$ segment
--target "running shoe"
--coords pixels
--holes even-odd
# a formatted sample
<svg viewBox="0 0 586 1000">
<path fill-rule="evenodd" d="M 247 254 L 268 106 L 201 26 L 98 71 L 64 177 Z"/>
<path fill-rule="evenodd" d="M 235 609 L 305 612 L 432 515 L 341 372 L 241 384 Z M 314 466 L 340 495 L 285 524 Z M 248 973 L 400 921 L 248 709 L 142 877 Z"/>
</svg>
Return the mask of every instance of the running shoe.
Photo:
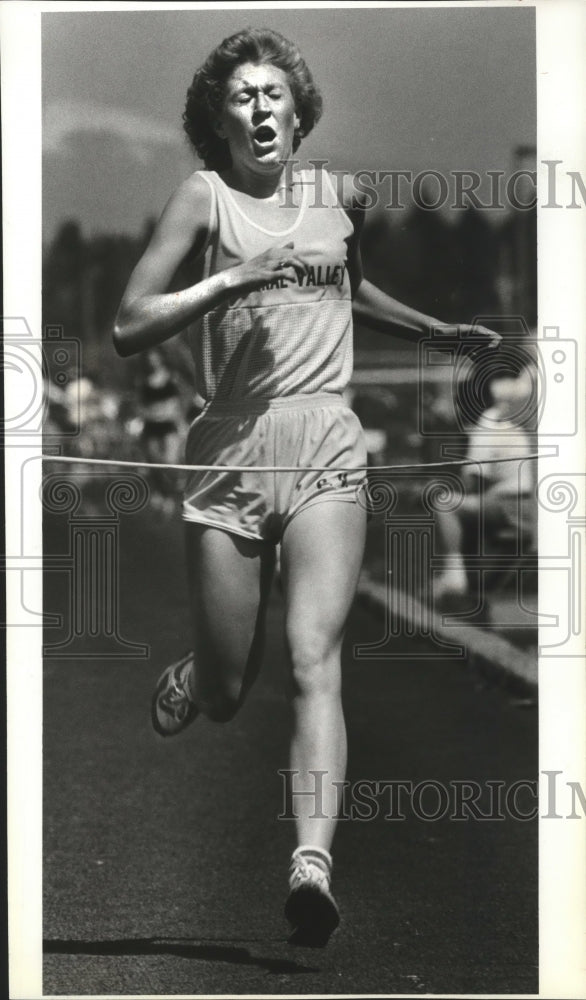
<svg viewBox="0 0 586 1000">
<path fill-rule="evenodd" d="M 289 894 L 285 906 L 285 917 L 293 928 L 288 942 L 294 945 L 319 948 L 324 947 L 339 923 L 339 910 L 330 889 L 332 861 L 328 852 L 318 847 L 298 847 L 292 855 L 289 878 Z"/>
<path fill-rule="evenodd" d="M 193 660 L 191 652 L 165 669 L 158 682 L 153 695 L 151 705 L 151 717 L 153 726 L 158 734 L 165 737 L 175 735 L 183 730 L 194 720 L 198 713 L 196 708 L 189 695 L 188 680 Z"/>
</svg>

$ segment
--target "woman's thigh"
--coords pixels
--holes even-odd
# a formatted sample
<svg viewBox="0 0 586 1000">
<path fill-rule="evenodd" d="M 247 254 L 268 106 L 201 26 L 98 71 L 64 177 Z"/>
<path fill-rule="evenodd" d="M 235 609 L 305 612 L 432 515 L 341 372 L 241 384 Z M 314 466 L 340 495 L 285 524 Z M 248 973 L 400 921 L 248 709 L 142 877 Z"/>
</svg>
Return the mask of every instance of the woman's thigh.
<svg viewBox="0 0 586 1000">
<path fill-rule="evenodd" d="M 363 557 L 366 531 L 366 513 L 358 503 L 325 501 L 302 510 L 287 526 L 282 543 L 282 572 L 286 606 L 286 634 L 294 672 L 304 675 L 330 660 L 339 653 L 347 618 L 355 593 Z"/>
<path fill-rule="evenodd" d="M 258 671 L 262 654 L 266 608 L 270 591 L 275 559 L 274 547 L 268 543 L 244 538 L 216 528 L 194 523 L 186 523 L 186 549 L 194 645 L 195 683 L 199 693 L 204 699 L 219 691 L 235 698 L 240 696 L 243 686 L 248 687 Z"/>
</svg>

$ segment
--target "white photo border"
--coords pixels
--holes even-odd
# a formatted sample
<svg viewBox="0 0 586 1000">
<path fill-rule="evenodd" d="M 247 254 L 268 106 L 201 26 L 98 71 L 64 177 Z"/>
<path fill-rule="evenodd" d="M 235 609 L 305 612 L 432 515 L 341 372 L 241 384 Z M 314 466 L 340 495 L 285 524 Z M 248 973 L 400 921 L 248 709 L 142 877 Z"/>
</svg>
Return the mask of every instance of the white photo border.
<svg viewBox="0 0 586 1000">
<path fill-rule="evenodd" d="M 16 438 L 5 451 L 6 481 L 7 620 L 14 622 L 7 635 L 9 907 L 10 996 L 15 999 L 42 996 L 41 850 L 42 846 L 42 713 L 41 628 L 28 628 L 22 610 L 19 566 L 26 557 L 29 579 L 27 594 L 33 607 L 42 606 L 40 504 L 38 500 L 39 475 L 20 503 L 21 472 L 24 464 L 42 453 L 39 434 Z M 579 0 L 529 0 L 523 5 L 537 10 L 539 328 L 554 327 L 578 340 L 578 436 L 559 438 L 557 454 L 540 461 L 539 476 L 584 476 L 584 415 L 586 355 L 586 208 L 547 210 L 550 175 L 544 161 L 561 161 L 557 192 L 561 205 L 568 206 L 573 198 L 568 170 L 579 171 L 586 162 L 586 85 L 585 76 L 586 6 Z M 59 3 L 1 3 L 2 63 L 5 319 L 26 315 L 31 330 L 30 355 L 40 365 L 41 297 L 41 16 L 42 12 L 221 9 L 251 8 L 249 4 Z M 586 992 L 586 861 L 584 847 L 584 819 L 540 823 L 540 997 L 583 997 Z M 586 787 L 585 684 L 584 658 L 576 654 L 542 657 L 540 663 L 540 773 L 558 769 Z M 287 3 L 254 5 L 255 9 L 422 7 L 462 7 L 457 3 L 404 3 L 374 4 Z M 5 366 L 5 413 L 17 413 L 26 371 Z M 555 574 L 540 574 L 540 610 L 557 605 Z M 547 543 L 549 516 L 543 510 L 540 519 L 540 542 Z M 465 4 L 471 7 L 518 6 L 517 0 Z M 581 634 L 574 638 L 584 644 L 585 594 L 580 591 Z M 583 488 L 574 514 L 584 522 L 586 498 Z M 26 534 L 26 551 L 20 545 Z"/>
</svg>

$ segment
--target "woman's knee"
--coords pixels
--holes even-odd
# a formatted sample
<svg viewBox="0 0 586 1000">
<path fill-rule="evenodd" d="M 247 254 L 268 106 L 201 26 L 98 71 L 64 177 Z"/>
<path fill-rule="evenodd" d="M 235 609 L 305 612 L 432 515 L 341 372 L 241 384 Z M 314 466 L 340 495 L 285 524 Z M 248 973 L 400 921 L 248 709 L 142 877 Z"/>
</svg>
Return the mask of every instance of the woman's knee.
<svg viewBox="0 0 586 1000">
<path fill-rule="evenodd" d="M 335 641 L 321 635 L 304 632 L 303 635 L 288 633 L 287 642 L 291 671 L 291 676 L 294 694 L 307 696 L 338 695 L 341 687 L 340 652 L 340 641 Z"/>
</svg>

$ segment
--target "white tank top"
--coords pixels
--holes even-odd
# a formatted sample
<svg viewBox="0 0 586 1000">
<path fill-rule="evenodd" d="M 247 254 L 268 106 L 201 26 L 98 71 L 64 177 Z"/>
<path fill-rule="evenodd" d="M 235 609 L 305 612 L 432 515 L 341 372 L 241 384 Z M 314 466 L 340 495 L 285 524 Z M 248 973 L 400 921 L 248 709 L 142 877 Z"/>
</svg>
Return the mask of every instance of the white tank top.
<svg viewBox="0 0 586 1000">
<path fill-rule="evenodd" d="M 301 171 L 297 178 L 302 184 L 301 203 L 293 223 L 280 233 L 264 228 L 244 211 L 231 190 L 215 171 L 200 171 L 212 191 L 208 241 L 200 257 L 201 279 L 255 257 L 272 246 L 294 242 L 296 252 L 308 262 L 308 273 L 291 285 L 278 276 L 267 285 L 215 308 L 190 329 L 189 338 L 195 364 L 197 391 L 208 401 L 280 397 L 294 394 L 341 393 L 350 379 L 353 362 L 351 294 L 347 265 L 347 241 L 354 228 L 339 202 L 332 181 L 326 172 Z M 292 208 L 282 214 L 290 221 Z"/>
</svg>

